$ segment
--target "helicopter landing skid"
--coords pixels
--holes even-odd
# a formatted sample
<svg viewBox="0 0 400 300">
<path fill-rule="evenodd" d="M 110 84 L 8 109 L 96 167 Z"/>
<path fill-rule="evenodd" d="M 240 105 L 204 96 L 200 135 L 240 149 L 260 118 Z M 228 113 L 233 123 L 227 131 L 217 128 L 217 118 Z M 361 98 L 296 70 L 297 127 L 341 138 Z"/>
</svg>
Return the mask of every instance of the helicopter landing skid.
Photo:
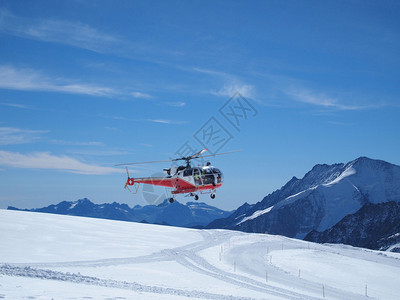
<svg viewBox="0 0 400 300">
<path fill-rule="evenodd" d="M 197 194 L 190 192 L 192 193 L 188 193 L 188 194 L 184 196 L 187 197 L 194 197 L 194 201 L 195 199 L 196 201 L 200 198 L 199 197 Z"/>
<path fill-rule="evenodd" d="M 213 199 L 216 197 L 216 189 L 211 189 L 213 190 L 203 190 L 199 192 L 202 194 L 210 194 L 210 198 Z"/>
</svg>

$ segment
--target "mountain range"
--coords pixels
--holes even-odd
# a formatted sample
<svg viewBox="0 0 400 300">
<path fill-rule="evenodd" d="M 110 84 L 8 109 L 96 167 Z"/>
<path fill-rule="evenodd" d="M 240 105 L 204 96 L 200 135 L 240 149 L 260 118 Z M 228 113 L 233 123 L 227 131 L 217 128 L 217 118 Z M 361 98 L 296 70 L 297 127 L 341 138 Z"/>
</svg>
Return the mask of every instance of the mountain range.
<svg viewBox="0 0 400 300">
<path fill-rule="evenodd" d="M 178 202 L 170 204 L 167 200 L 158 205 L 136 206 L 132 208 L 125 204 L 114 203 L 97 205 L 85 198 L 74 202 L 65 201 L 58 204 L 30 211 L 91 217 L 177 226 L 217 229 L 228 229 L 256 233 L 267 233 L 281 235 L 323 243 L 342 243 L 379 250 L 400 252 L 400 166 L 380 160 L 361 157 L 347 163 L 316 165 L 300 179 L 294 177 L 281 188 L 268 195 L 256 204 L 245 203 L 231 213 L 202 203 L 190 202 L 184 205 Z M 8 209 L 19 210 L 10 206 Z"/>
<path fill-rule="evenodd" d="M 374 229 L 386 220 L 392 204 L 376 206 L 378 204 L 392 202 L 396 204 L 400 202 L 400 167 L 381 160 L 376 160 L 365 157 L 361 157 L 350 162 L 330 165 L 324 164 L 319 164 L 315 166 L 301 179 L 294 177 L 280 189 L 268 195 L 261 201 L 252 205 L 246 203 L 239 208 L 226 218 L 214 220 L 206 228 L 224 228 L 249 232 L 278 234 L 303 239 L 311 232 L 307 239 L 318 241 L 329 242 L 340 242 L 377 249 L 384 248 L 388 249 L 391 242 L 395 243 L 396 237 L 400 235 L 400 231 L 398 226 L 384 232 Z M 334 234 L 326 234 L 319 238 L 318 232 L 324 232 L 337 224 L 339 228 L 347 227 L 340 232 L 347 235 L 351 232 L 360 231 L 359 235 L 377 243 L 362 243 L 339 238 Z M 355 214 L 360 211 L 351 221 L 341 220 L 349 215 Z M 399 213 L 390 216 L 394 225 L 399 218 Z M 365 227 L 364 231 L 359 228 L 361 226 Z M 364 211 L 359 210 L 365 206 Z"/>
<path fill-rule="evenodd" d="M 131 208 L 126 204 L 121 204 L 114 202 L 110 204 L 106 203 L 102 204 L 95 204 L 86 198 L 74 202 L 68 201 L 63 201 L 56 205 L 51 205 L 46 207 L 34 209 L 20 209 L 10 206 L 6 209 L 11 210 L 18 210 L 38 212 L 67 215 L 91 217 L 125 221 L 130 221 L 185 227 L 195 227 L 199 228 L 205 226 L 215 219 L 227 217 L 231 212 L 225 211 L 201 202 L 189 202 L 185 205 L 176 201 L 172 204 L 166 200 L 162 203 L 158 205 L 136 206 Z"/>
</svg>

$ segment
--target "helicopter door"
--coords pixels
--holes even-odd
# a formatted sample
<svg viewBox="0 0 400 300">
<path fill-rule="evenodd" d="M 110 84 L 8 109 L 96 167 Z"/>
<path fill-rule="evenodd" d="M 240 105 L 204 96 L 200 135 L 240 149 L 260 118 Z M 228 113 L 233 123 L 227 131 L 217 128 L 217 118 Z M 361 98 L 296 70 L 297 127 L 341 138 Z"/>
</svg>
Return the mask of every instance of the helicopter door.
<svg viewBox="0 0 400 300">
<path fill-rule="evenodd" d="M 202 179 L 200 175 L 200 171 L 199 168 L 194 168 L 193 172 L 194 182 L 196 186 L 202 185 L 203 183 L 202 184 Z"/>
</svg>

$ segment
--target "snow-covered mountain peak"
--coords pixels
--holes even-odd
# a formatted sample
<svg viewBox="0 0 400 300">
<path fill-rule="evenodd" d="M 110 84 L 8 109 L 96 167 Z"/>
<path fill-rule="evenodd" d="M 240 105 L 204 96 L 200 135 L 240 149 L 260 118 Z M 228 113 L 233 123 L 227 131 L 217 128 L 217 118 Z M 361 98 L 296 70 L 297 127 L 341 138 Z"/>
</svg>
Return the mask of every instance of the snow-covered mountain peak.
<svg viewBox="0 0 400 300">
<path fill-rule="evenodd" d="M 331 185 L 339 183 L 339 182 L 348 177 L 357 173 L 356 169 L 354 169 L 352 165 L 345 167 L 343 171 L 340 174 L 340 175 L 335 178 L 331 181 L 325 184 L 323 184 L 327 186 Z"/>
<path fill-rule="evenodd" d="M 80 199 L 76 201 L 73 201 L 74 204 L 78 204 L 91 203 L 91 201 L 87 198 L 82 198 L 84 199 Z"/>
<path fill-rule="evenodd" d="M 370 170 L 368 171 L 374 170 L 379 171 L 377 170 L 384 171 L 389 171 L 394 167 L 399 167 L 382 160 L 367 158 L 369 157 L 360 157 L 346 164 L 345 168 L 352 167 L 357 170 L 361 171 L 365 171 Z"/>
<path fill-rule="evenodd" d="M 335 164 L 331 165 L 325 164 L 317 164 L 307 173 L 305 175 L 301 180 L 301 184 L 304 188 L 304 190 L 318 186 L 322 184 L 325 184 L 330 182 L 337 178 L 343 172 L 344 164 Z M 297 191 L 297 193 L 301 191 Z"/>
<path fill-rule="evenodd" d="M 360 157 L 346 164 L 320 164 L 316 165 L 300 179 L 294 177 L 280 189 L 270 194 L 253 206 L 239 213 L 238 210 L 225 220 L 217 220 L 209 225 L 210 228 L 228 228 L 251 232 L 266 232 L 285 235 L 291 237 L 303 238 L 311 230 L 323 231 L 335 225 L 345 216 L 356 212 L 367 203 L 379 203 L 391 201 L 400 202 L 400 167 L 380 160 L 376 160 L 365 157 Z"/>
</svg>

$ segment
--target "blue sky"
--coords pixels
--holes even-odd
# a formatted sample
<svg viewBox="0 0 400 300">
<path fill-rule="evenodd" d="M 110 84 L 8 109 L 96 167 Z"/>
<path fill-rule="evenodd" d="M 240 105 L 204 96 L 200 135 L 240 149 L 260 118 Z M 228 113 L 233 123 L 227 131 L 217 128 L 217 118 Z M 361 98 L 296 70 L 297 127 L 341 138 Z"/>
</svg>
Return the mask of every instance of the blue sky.
<svg viewBox="0 0 400 300">
<path fill-rule="evenodd" d="M 147 203 L 141 192 L 134 196 L 122 188 L 126 179 L 124 168 L 113 166 L 118 163 L 175 158 L 182 148 L 200 150 L 205 144 L 212 151 L 243 150 L 237 153 L 211 158 L 212 163 L 223 171 L 226 181 L 214 200 L 203 194 L 200 200 L 225 209 L 233 209 L 245 202 L 255 203 L 271 192 L 279 188 L 294 176 L 301 177 L 316 164 L 347 162 L 361 156 L 366 156 L 400 164 L 400 104 L 399 100 L 400 4 L 396 1 L 15 1 L 0 1 L 0 206 L 38 207 L 66 200 L 71 201 L 86 197 L 97 203 L 117 201 L 133 205 Z M 167 164 L 130 167 L 131 175 L 148 176 L 167 168 Z M 206 128 L 220 129 L 222 134 L 211 139 L 203 134 Z M 245 106 L 240 117 L 227 114 L 229 108 L 236 109 L 239 103 Z M 190 198 L 177 199 L 184 202 Z"/>
</svg>

